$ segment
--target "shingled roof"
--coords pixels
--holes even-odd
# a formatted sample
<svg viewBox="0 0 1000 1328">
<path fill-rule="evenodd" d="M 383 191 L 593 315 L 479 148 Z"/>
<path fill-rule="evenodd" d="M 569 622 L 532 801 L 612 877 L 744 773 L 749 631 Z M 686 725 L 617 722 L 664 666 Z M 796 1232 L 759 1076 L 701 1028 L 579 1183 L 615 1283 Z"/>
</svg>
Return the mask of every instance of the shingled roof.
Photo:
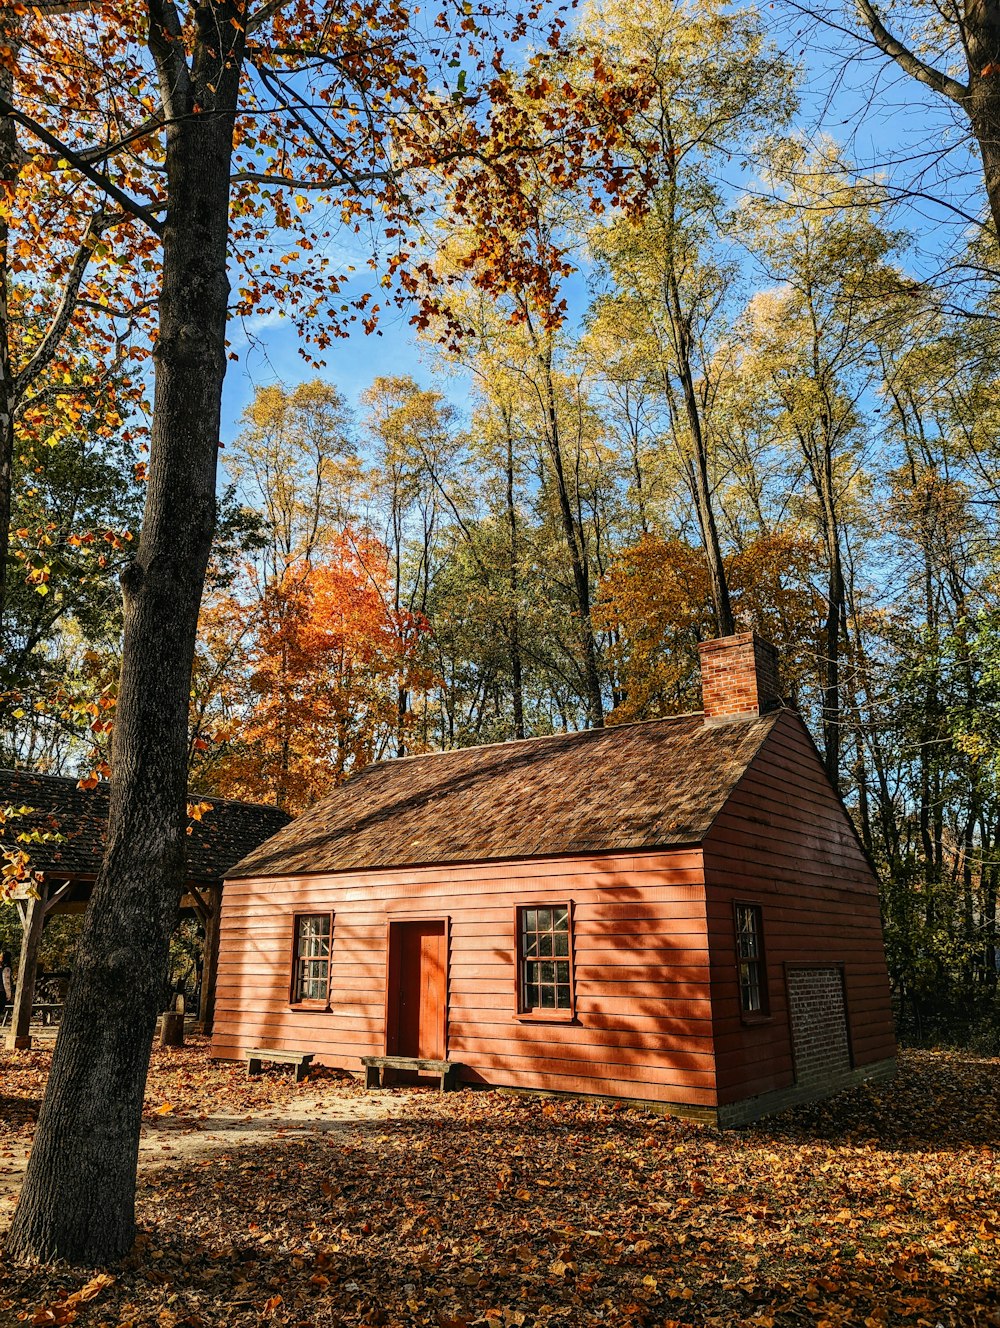
<svg viewBox="0 0 1000 1328">
<path fill-rule="evenodd" d="M 0 844 L 12 845 L 20 833 L 36 830 L 61 834 L 59 841 L 26 845 L 33 869 L 56 875 L 95 877 L 102 858 L 109 803 L 109 784 L 103 783 L 90 790 L 79 789 L 76 779 L 0 769 L 0 806 L 31 807 L 32 814 L 11 819 L 0 831 Z M 289 815 L 275 807 L 194 795 L 198 801 L 211 804 L 201 820 L 192 822 L 192 832 L 187 838 L 188 880 L 204 883 L 221 882 L 238 860 L 289 823 Z"/>
<path fill-rule="evenodd" d="M 643 849 L 700 842 L 782 712 L 773 713 L 727 723 L 706 723 L 701 714 L 372 763 L 233 867 L 231 879 L 439 863 L 468 862 Z"/>
</svg>

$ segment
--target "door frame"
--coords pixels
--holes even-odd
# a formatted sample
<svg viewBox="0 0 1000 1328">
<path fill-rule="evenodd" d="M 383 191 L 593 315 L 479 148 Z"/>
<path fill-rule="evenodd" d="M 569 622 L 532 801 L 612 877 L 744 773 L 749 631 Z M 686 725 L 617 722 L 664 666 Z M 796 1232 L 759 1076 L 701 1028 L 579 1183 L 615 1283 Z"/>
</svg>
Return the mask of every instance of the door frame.
<svg viewBox="0 0 1000 1328">
<path fill-rule="evenodd" d="M 386 919 L 386 978 L 385 985 L 383 1055 L 395 1055 L 398 1044 L 399 979 L 400 956 L 398 942 L 394 945 L 393 928 L 413 923 L 443 923 L 444 951 L 444 978 L 443 1043 L 445 1059 L 449 1053 L 450 995 L 451 917 L 447 914 L 424 912 L 393 912 Z"/>
</svg>

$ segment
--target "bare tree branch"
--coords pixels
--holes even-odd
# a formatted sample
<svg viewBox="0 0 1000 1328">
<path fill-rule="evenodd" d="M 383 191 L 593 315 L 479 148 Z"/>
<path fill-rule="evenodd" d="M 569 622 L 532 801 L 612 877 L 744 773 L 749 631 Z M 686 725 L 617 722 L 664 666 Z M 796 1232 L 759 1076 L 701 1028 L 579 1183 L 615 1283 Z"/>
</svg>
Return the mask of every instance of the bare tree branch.
<svg viewBox="0 0 1000 1328">
<path fill-rule="evenodd" d="M 884 25 L 870 0 L 856 0 L 856 7 L 859 18 L 871 34 L 874 42 L 881 51 L 892 59 L 909 75 L 964 107 L 969 96 L 969 87 L 923 61 L 900 42 Z"/>
<path fill-rule="evenodd" d="M 262 26 L 272 17 L 290 2 L 290 0 L 268 0 L 263 6 L 248 17 L 246 25 L 246 31 L 248 35 Z"/>
</svg>

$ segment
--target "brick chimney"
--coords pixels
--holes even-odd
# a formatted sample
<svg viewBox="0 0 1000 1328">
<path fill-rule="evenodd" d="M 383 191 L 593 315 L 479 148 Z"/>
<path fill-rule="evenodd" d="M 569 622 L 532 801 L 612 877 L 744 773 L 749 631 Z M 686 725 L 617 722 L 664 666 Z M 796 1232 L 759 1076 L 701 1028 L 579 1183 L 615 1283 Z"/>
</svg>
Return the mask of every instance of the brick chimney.
<svg viewBox="0 0 1000 1328">
<path fill-rule="evenodd" d="M 777 653 L 772 645 L 751 631 L 699 643 L 704 714 L 706 719 L 722 719 L 756 715 L 778 708 L 782 703 L 779 691 Z"/>
</svg>

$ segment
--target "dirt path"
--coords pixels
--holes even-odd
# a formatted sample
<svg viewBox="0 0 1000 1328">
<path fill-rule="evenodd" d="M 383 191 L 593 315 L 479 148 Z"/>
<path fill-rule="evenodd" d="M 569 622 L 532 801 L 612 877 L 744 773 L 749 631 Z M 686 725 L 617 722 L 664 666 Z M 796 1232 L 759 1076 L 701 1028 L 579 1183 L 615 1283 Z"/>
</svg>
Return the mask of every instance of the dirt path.
<svg viewBox="0 0 1000 1328">
<path fill-rule="evenodd" d="M 203 1161 L 222 1153 L 272 1142 L 277 1139 L 314 1136 L 345 1131 L 362 1122 L 389 1119 L 405 1113 L 406 1099 L 398 1093 L 374 1091 L 361 1095 L 345 1086 L 326 1081 L 296 1091 L 294 1099 L 281 1105 L 256 1108 L 240 1113 L 218 1112 L 199 1119 L 186 1114 L 167 1114 L 144 1120 L 140 1141 L 139 1173 L 147 1172 L 186 1161 Z M 0 1140 L 0 1231 L 9 1221 L 23 1178 L 30 1144 L 26 1137 L 21 1136 Z"/>
</svg>

